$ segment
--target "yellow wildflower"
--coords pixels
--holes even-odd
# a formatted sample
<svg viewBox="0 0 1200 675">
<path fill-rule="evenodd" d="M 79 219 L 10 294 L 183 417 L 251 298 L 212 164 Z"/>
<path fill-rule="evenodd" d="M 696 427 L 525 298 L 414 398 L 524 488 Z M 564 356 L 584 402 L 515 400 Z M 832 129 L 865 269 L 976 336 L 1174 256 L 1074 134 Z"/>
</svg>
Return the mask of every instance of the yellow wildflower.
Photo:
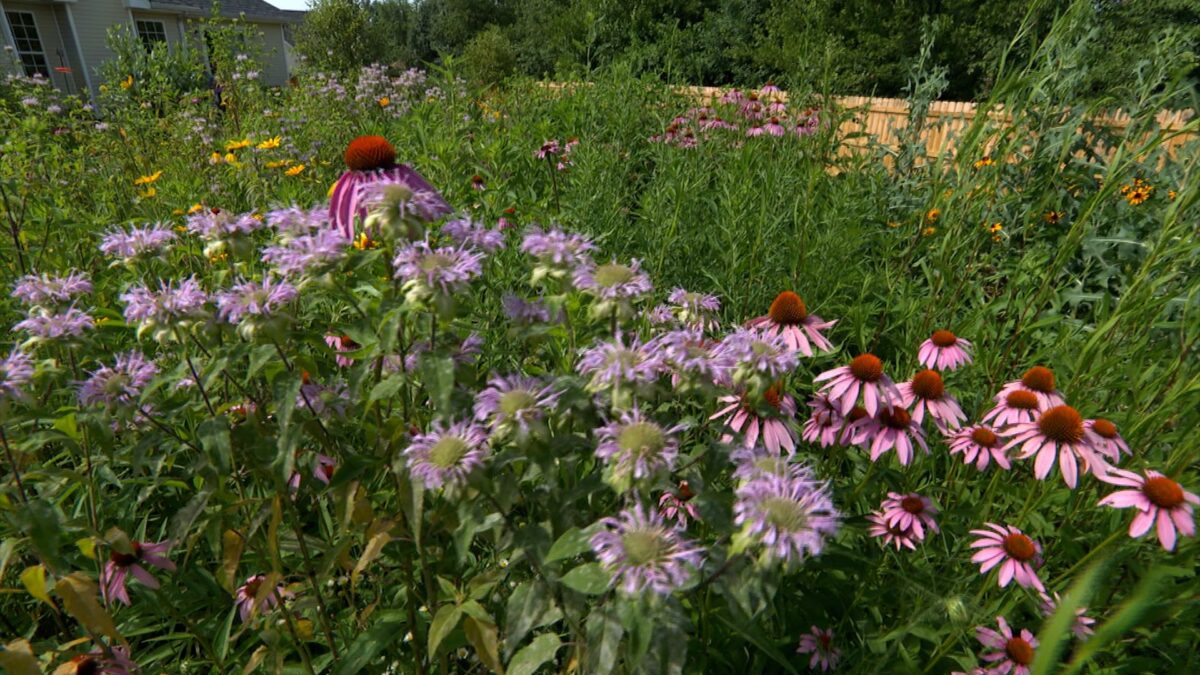
<svg viewBox="0 0 1200 675">
<path fill-rule="evenodd" d="M 1167 193 L 1167 197 L 1169 201 L 1174 201 L 1177 196 L 1177 192 L 1174 190 L 1169 190 Z"/>
<path fill-rule="evenodd" d="M 172 215 L 179 216 L 184 215 L 184 210 L 180 208 L 177 208 L 172 210 Z"/>
<path fill-rule="evenodd" d="M 928 211 L 925 215 L 925 221 L 931 224 L 936 222 L 939 220 L 941 212 L 939 208 L 933 208 Z"/>
<path fill-rule="evenodd" d="M 296 176 L 303 172 L 306 168 L 304 164 L 299 164 L 289 168 L 285 172 L 286 175 L 291 176 Z"/>
<path fill-rule="evenodd" d="M 228 255 L 225 253 L 220 253 L 215 255 L 209 256 L 210 262 L 220 262 L 224 261 L 228 259 Z"/>
<path fill-rule="evenodd" d="M 327 192 L 327 198 L 332 198 L 334 192 L 336 188 L 338 183 L 336 181 L 332 184 L 331 184 Z"/>
<path fill-rule="evenodd" d="M 260 223 L 264 221 L 264 216 L 257 212 L 253 212 L 250 217 Z"/>
<path fill-rule="evenodd" d="M 923 228 L 921 234 L 926 237 L 931 236 L 936 233 L 936 228 L 931 226 L 926 226 L 928 227 Z"/>
<path fill-rule="evenodd" d="M 220 152 L 213 151 L 210 156 L 209 161 L 210 164 L 218 164 L 223 161 L 223 157 Z"/>
<path fill-rule="evenodd" d="M 237 166 L 239 164 L 237 158 L 235 154 L 229 151 L 223 158 L 226 163 Z"/>
<path fill-rule="evenodd" d="M 1062 219 L 1065 213 L 1061 212 L 1052 210 L 1047 212 L 1044 216 L 1044 220 L 1049 224 L 1054 225 L 1058 224 Z"/>
<path fill-rule="evenodd" d="M 187 227 L 185 226 L 180 225 L 175 227 L 175 231 L 182 234 L 187 232 Z"/>
<path fill-rule="evenodd" d="M 390 104 L 390 99 L 388 96 L 384 96 L 378 99 L 378 103 L 380 107 L 388 107 Z"/>
<path fill-rule="evenodd" d="M 990 225 L 989 230 L 993 235 L 996 235 L 1002 231 L 1003 227 L 1001 223 L 997 222 Z"/>
<path fill-rule="evenodd" d="M 128 75 L 125 79 L 120 82 L 120 87 L 125 90 L 127 90 L 131 88 L 134 82 L 134 79 L 132 75 Z"/>
<path fill-rule="evenodd" d="M 139 177 L 133 181 L 133 185 L 147 185 L 155 182 L 163 175 L 163 171 L 159 170 L 152 174 L 148 175 L 144 175 Z"/>
<path fill-rule="evenodd" d="M 257 149 L 263 150 L 274 149 L 280 147 L 282 140 L 280 136 L 276 136 L 263 141 L 256 145 Z"/>
<path fill-rule="evenodd" d="M 226 151 L 233 151 L 243 149 L 249 147 L 253 143 L 248 139 L 241 139 L 243 140 L 228 141 L 225 147 Z"/>
<path fill-rule="evenodd" d="M 272 169 L 276 169 L 288 166 L 294 161 L 290 159 L 280 159 L 282 160 L 271 161 L 265 163 L 266 168 Z"/>
<path fill-rule="evenodd" d="M 979 160 L 974 163 L 974 168 L 979 169 L 994 165 L 995 162 L 990 156 L 986 155 Z"/>
<path fill-rule="evenodd" d="M 894 229 L 900 227 L 900 223 L 895 221 L 888 221 L 887 223 L 887 227 Z"/>
<path fill-rule="evenodd" d="M 355 249 L 360 250 L 374 249 L 378 247 L 378 243 L 373 240 L 364 232 L 361 232 L 355 239 L 352 244 Z"/>
<path fill-rule="evenodd" d="M 200 203 L 194 203 L 188 210 L 187 212 L 189 215 L 194 214 L 200 211 L 205 207 Z"/>
<path fill-rule="evenodd" d="M 139 196 L 145 199 L 153 198 L 157 193 L 156 189 L 152 185 L 143 191 L 139 192 Z"/>
</svg>

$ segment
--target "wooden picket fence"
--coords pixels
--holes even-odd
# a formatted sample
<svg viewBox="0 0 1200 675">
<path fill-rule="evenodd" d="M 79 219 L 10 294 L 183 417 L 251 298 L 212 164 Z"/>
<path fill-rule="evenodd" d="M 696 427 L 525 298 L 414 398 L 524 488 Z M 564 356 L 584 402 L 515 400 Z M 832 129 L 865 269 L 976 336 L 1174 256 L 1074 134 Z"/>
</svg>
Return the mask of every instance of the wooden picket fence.
<svg viewBox="0 0 1200 675">
<path fill-rule="evenodd" d="M 841 144 L 839 154 L 846 155 L 858 153 L 873 143 L 894 151 L 898 149 L 902 133 L 909 124 L 909 103 L 902 99 L 849 96 L 833 97 L 831 104 L 848 113 L 838 127 Z M 978 113 L 975 102 L 935 101 L 930 104 L 920 134 L 928 159 L 955 155 L 957 141 L 970 126 Z M 1195 119 L 1195 111 L 1189 110 L 1165 110 L 1156 115 L 1158 130 L 1149 133 L 1162 133 L 1164 138 L 1161 145 L 1165 152 L 1159 163 L 1177 158 L 1181 148 L 1200 137 Z M 1099 127 L 1106 127 L 1120 135 L 1132 124 L 1132 117 L 1120 110 L 1093 118 L 1092 122 Z M 674 88 L 677 92 L 694 97 L 698 103 L 709 104 L 718 100 L 728 90 L 715 87 L 682 86 Z M 546 87 L 557 90 L 570 90 L 579 83 L 545 83 Z M 1110 156 L 1115 148 L 1105 147 L 1097 140 L 1095 150 L 1099 156 Z M 1001 111 L 992 110 L 987 114 L 998 123 L 1003 124 L 1007 116 Z M 786 91 L 769 95 L 776 100 L 787 102 Z M 984 155 L 990 153 L 993 140 L 985 143 Z M 1148 134 L 1144 134 L 1134 142 L 1144 142 Z M 1087 133 L 1081 128 L 1079 134 Z"/>
</svg>

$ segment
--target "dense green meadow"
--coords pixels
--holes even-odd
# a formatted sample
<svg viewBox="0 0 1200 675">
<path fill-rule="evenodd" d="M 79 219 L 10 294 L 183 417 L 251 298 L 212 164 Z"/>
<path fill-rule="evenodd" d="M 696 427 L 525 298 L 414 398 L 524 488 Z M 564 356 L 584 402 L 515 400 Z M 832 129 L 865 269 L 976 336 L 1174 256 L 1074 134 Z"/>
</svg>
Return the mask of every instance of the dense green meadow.
<svg viewBox="0 0 1200 675">
<path fill-rule="evenodd" d="M 916 123 L 945 87 L 944 72 L 920 59 L 907 75 L 914 122 L 899 147 L 840 152 L 843 111 L 820 89 L 744 92 L 708 107 L 616 65 L 562 89 L 520 79 L 486 89 L 447 70 L 370 69 L 338 75 L 306 70 L 282 90 L 258 85 L 254 54 L 219 58 L 222 106 L 181 57 L 124 51 L 93 106 L 21 77 L 0 84 L 0 512 L 0 663 L 12 673 L 531 672 L 1194 673 L 1200 670 L 1200 585 L 1193 509 L 1200 489 L 1200 140 L 1167 151 L 1155 115 L 1196 95 L 1191 64 L 1171 59 L 1170 43 L 1149 44 L 1121 99 L 1133 123 L 1120 131 L 1092 123 L 1111 101 L 1081 95 L 1092 80 L 1080 6 L 1018 40 L 1033 46 L 999 62 L 984 110 L 944 157 L 927 157 Z M 327 210 L 348 177 L 366 184 L 350 238 L 339 234 Z M 394 178 L 384 145 L 381 136 L 429 185 Z"/>
</svg>

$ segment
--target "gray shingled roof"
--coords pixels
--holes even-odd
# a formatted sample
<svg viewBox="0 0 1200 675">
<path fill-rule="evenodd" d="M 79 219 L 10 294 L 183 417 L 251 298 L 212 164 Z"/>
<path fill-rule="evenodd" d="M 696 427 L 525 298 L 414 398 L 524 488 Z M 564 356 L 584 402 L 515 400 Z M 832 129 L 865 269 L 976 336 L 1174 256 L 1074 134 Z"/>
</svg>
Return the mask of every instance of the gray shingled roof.
<svg viewBox="0 0 1200 675">
<path fill-rule="evenodd" d="M 233 17 L 244 15 L 247 19 L 286 23 L 295 23 L 303 20 L 304 12 L 292 11 L 280 9 L 263 0 L 220 0 L 220 12 L 222 16 Z M 208 15 L 211 11 L 214 0 L 151 0 L 151 8 L 200 15 Z"/>
</svg>

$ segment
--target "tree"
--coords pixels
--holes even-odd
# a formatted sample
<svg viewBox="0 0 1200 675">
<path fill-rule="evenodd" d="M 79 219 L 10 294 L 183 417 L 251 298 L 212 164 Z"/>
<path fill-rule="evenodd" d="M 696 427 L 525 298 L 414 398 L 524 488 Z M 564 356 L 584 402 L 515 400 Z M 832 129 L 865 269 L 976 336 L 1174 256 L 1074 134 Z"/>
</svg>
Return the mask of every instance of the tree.
<svg viewBox="0 0 1200 675">
<path fill-rule="evenodd" d="M 296 47 L 299 53 L 305 57 L 310 65 L 319 69 L 340 72 L 348 72 L 373 62 L 384 62 L 387 57 L 387 45 L 380 32 L 381 24 L 373 20 L 368 0 L 314 0 L 296 34 Z"/>
</svg>

